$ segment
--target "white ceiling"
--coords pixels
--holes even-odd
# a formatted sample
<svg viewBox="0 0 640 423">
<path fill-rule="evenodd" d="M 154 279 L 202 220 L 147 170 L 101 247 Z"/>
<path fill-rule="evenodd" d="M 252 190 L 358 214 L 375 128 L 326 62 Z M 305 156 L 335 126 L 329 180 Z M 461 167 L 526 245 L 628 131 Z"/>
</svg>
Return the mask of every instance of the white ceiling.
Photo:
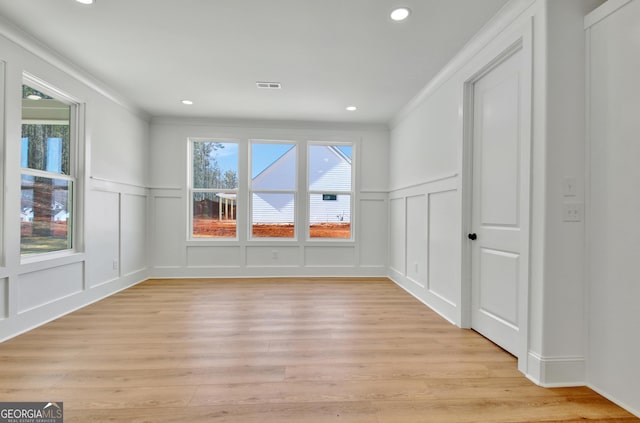
<svg viewBox="0 0 640 423">
<path fill-rule="evenodd" d="M 508 0 L 97 0 L 93 6 L 82 5 L 73 0 L 0 0 L 0 14 L 56 51 L 107 84 L 153 116 L 172 116 L 375 123 L 386 123 L 419 91 Z M 397 5 L 407 6 L 413 11 L 408 20 L 400 23 L 389 19 L 389 12 Z M 276 81 L 282 83 L 282 90 L 257 90 L 255 81 Z M 183 99 L 193 100 L 195 105 L 185 106 L 179 102 Z M 357 105 L 357 112 L 346 112 L 347 105 Z"/>
</svg>

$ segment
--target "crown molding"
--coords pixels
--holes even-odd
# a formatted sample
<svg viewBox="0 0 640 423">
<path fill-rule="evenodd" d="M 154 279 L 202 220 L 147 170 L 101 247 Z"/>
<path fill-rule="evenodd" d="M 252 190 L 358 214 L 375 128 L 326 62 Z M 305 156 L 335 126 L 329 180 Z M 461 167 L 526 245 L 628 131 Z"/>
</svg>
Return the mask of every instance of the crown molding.
<svg viewBox="0 0 640 423">
<path fill-rule="evenodd" d="M 164 116 L 156 116 L 151 119 L 151 124 L 164 125 L 208 126 L 228 127 L 282 129 L 332 130 L 351 131 L 376 131 L 389 132 L 389 128 L 387 124 L 375 123 L 339 122 L 313 121 L 279 120 L 245 119 L 196 117 Z"/>
<path fill-rule="evenodd" d="M 147 122 L 151 121 L 151 115 L 136 105 L 131 101 L 108 86 L 108 85 L 74 63 L 63 55 L 30 34 L 10 21 L 5 17 L 0 15 L 0 35 L 80 82 L 99 94 L 133 113 Z"/>
<path fill-rule="evenodd" d="M 586 16 L 584 20 L 584 28 L 587 29 L 604 19 L 611 14 L 615 12 L 619 9 L 631 2 L 631 0 L 608 0 L 600 6 Z"/>
<path fill-rule="evenodd" d="M 446 82 L 481 50 L 493 40 L 530 7 L 540 0 L 511 0 L 500 9 L 474 36 L 443 68 L 439 73 L 402 108 L 399 111 L 389 122 L 388 126 L 393 129 L 398 125 L 417 108 L 442 85 Z"/>
</svg>

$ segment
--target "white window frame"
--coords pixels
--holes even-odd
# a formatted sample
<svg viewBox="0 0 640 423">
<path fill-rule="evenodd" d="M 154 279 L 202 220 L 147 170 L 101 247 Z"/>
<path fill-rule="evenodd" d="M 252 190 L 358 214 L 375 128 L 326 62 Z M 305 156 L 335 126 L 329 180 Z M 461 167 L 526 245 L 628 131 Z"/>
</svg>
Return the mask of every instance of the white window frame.
<svg viewBox="0 0 640 423">
<path fill-rule="evenodd" d="M 70 183 L 71 187 L 70 223 L 68 225 L 68 240 L 71 244 L 70 248 L 41 253 L 25 254 L 20 254 L 22 264 L 71 255 L 81 250 L 80 241 L 82 237 L 80 233 L 82 219 L 79 215 L 79 194 L 81 190 L 78 177 L 81 167 L 79 160 L 80 154 L 80 136 L 83 132 L 82 122 L 84 115 L 84 108 L 81 101 L 56 88 L 37 77 L 25 72 L 22 79 L 22 85 L 26 85 L 43 93 L 62 103 L 70 105 L 69 122 L 69 175 L 28 168 L 23 168 L 20 164 L 20 184 L 23 175 L 37 177 L 64 180 Z M 21 110 L 21 127 L 23 123 Z M 22 247 L 22 237 L 20 243 Z"/>
<path fill-rule="evenodd" d="M 189 137 L 188 141 L 188 216 L 189 214 L 187 233 L 187 238 L 189 241 L 202 242 L 230 242 L 239 240 L 239 221 L 238 217 L 239 195 L 239 188 L 241 184 L 240 159 L 240 141 L 236 139 L 209 137 Z M 208 188 L 195 188 L 193 183 L 194 171 L 194 167 L 193 158 L 194 160 L 193 147 L 195 142 L 212 142 L 224 144 L 236 144 L 238 147 L 238 160 L 236 172 L 238 179 L 238 187 L 234 189 Z M 217 193 L 236 194 L 236 237 L 194 237 L 193 230 L 194 219 L 193 198 L 197 192 L 218 194 Z"/>
<path fill-rule="evenodd" d="M 247 140 L 249 145 L 248 164 L 248 190 L 249 206 L 247 224 L 248 228 L 247 237 L 249 241 L 265 241 L 288 242 L 293 242 L 298 240 L 299 228 L 298 214 L 299 206 L 299 188 L 298 177 L 300 170 L 300 143 L 294 140 L 251 139 Z M 268 144 L 291 145 L 295 148 L 295 159 L 294 188 L 291 190 L 253 190 L 252 166 L 253 160 L 253 144 Z M 254 193 L 273 194 L 289 194 L 293 195 L 294 206 L 293 217 L 294 232 L 293 237 L 253 237 L 253 197 Z"/>
<path fill-rule="evenodd" d="M 338 141 L 308 141 L 307 145 L 306 170 L 305 180 L 306 184 L 305 190 L 307 210 L 306 217 L 306 227 L 305 232 L 307 241 L 312 242 L 332 242 L 351 243 L 355 242 L 355 229 L 354 218 L 355 214 L 356 176 L 356 143 L 352 142 Z M 350 195 L 350 238 L 337 238 L 311 237 L 311 195 L 320 195 L 328 193 L 326 190 L 321 191 L 310 189 L 310 177 L 309 173 L 311 148 L 313 146 L 347 146 L 351 147 L 351 191 L 331 191 L 330 194 L 343 195 Z"/>
</svg>

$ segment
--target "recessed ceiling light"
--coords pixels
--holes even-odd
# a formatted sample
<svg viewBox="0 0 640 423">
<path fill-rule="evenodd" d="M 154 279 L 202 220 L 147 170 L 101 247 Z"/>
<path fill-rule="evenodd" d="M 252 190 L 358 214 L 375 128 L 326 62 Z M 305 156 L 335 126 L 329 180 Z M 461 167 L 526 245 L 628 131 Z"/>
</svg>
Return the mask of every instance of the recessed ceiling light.
<svg viewBox="0 0 640 423">
<path fill-rule="evenodd" d="M 79 3 L 89 5 L 94 3 L 96 1 L 94 0 L 75 0 Z"/>
<path fill-rule="evenodd" d="M 410 9 L 405 7 L 400 7 L 402 8 L 397 8 L 392 11 L 390 15 L 391 19 L 395 21 L 401 21 L 406 19 L 410 14 Z"/>
<path fill-rule="evenodd" d="M 43 98 L 39 95 L 35 94 L 30 94 L 26 96 L 27 99 L 32 100 L 40 100 Z"/>
<path fill-rule="evenodd" d="M 193 105 L 193 101 L 189 100 L 185 100 L 187 99 L 181 101 L 181 103 L 185 105 Z"/>
<path fill-rule="evenodd" d="M 346 110 L 349 111 L 356 111 L 357 109 L 357 107 L 355 106 L 350 106 L 346 107 Z"/>
</svg>

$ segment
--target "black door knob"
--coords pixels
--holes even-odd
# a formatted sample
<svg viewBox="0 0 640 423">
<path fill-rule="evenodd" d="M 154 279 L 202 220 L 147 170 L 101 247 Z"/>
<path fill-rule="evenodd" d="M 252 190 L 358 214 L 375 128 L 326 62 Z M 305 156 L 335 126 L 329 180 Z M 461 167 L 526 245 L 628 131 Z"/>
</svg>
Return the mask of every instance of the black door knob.
<svg viewBox="0 0 640 423">
<path fill-rule="evenodd" d="M 476 240 L 477 238 L 477 234 L 475 233 L 469 233 L 468 236 L 469 239 L 472 240 Z"/>
</svg>

